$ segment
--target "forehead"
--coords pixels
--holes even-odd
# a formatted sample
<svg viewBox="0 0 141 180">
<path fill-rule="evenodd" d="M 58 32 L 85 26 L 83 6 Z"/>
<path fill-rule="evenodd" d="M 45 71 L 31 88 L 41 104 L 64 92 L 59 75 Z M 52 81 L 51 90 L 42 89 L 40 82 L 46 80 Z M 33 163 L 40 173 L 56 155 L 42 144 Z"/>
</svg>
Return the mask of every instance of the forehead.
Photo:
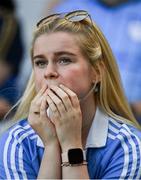
<svg viewBox="0 0 141 180">
<path fill-rule="evenodd" d="M 78 41 L 76 39 L 76 35 L 70 34 L 72 33 L 60 32 L 54 32 L 56 33 L 45 34 L 41 35 L 36 39 L 34 44 L 33 51 L 34 55 L 40 53 L 44 51 L 52 52 L 57 51 L 68 50 L 72 51 L 76 53 L 80 53 L 80 49 Z"/>
</svg>

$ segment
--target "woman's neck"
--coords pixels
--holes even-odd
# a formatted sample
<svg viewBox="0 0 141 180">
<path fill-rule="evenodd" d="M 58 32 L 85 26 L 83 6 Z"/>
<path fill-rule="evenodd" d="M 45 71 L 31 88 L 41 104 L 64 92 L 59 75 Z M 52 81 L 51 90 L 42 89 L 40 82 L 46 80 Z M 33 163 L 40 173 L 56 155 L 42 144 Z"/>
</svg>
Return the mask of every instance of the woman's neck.
<svg viewBox="0 0 141 180">
<path fill-rule="evenodd" d="M 93 120 L 96 110 L 96 105 L 95 100 L 93 96 L 90 96 L 87 100 L 82 103 L 81 103 L 82 119 L 83 123 L 82 124 L 82 139 L 83 147 L 85 147 L 88 134 Z"/>
</svg>

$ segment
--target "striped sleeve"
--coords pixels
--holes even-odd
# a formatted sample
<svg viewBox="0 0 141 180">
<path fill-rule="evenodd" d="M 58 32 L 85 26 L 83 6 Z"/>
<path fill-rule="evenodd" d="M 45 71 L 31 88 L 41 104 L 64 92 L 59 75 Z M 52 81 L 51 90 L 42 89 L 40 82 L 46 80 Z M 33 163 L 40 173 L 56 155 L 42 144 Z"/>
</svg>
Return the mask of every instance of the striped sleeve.
<svg viewBox="0 0 141 180">
<path fill-rule="evenodd" d="M 26 146 L 23 145 L 25 140 L 26 140 L 27 135 L 28 136 L 34 132 L 31 130 L 27 133 L 24 132 L 23 129 L 17 126 L 16 127 L 12 129 L 9 133 L 6 133 L 1 137 L 0 142 L 0 179 L 15 179 L 19 180 L 24 179 L 24 180 L 29 179 L 36 179 L 36 176 L 31 163 L 32 163 L 29 158 L 27 152 L 29 152 L 25 150 Z"/>
<path fill-rule="evenodd" d="M 104 179 L 129 179 L 141 179 L 141 141 L 137 135 L 133 133 L 127 125 L 123 124 L 122 126 L 120 125 L 116 122 L 112 122 L 109 127 L 110 127 L 110 131 L 109 132 L 108 137 L 114 141 L 111 144 L 111 149 L 113 150 L 110 150 L 111 155 L 108 166 L 106 168 L 104 176 Z"/>
</svg>

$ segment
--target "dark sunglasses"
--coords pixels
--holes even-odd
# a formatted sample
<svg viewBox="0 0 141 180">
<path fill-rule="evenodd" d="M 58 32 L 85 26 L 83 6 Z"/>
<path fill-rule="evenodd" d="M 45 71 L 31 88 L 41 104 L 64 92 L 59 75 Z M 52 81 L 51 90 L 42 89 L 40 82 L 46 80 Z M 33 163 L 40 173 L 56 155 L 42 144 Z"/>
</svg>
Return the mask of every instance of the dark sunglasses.
<svg viewBox="0 0 141 180">
<path fill-rule="evenodd" d="M 37 27 L 39 27 L 50 22 L 55 20 L 59 18 L 61 19 L 62 18 L 66 19 L 67 21 L 74 22 L 79 22 L 87 18 L 89 18 L 89 19 L 92 24 L 92 20 L 91 17 L 88 13 L 87 11 L 83 10 L 75 10 L 77 11 L 73 11 L 68 13 L 63 13 L 53 14 L 42 19 L 37 23 Z"/>
</svg>

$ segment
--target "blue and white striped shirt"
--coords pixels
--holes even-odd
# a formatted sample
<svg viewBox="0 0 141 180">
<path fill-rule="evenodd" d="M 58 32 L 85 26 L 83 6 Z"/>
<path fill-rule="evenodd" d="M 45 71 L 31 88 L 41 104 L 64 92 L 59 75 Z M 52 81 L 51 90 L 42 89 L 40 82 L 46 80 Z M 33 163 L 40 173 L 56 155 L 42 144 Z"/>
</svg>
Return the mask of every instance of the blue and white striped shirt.
<svg viewBox="0 0 141 180">
<path fill-rule="evenodd" d="M 88 163 L 88 169 L 89 175 L 91 179 L 141 179 L 141 132 L 136 129 L 135 127 L 124 124 L 110 117 L 97 108 L 96 114 L 89 132 L 86 145 L 86 155 Z M 44 150 L 43 143 L 39 137 L 29 125 L 27 120 L 22 120 L 16 124 L 5 133 L 3 135 L 0 140 L 0 179 L 36 179 L 38 174 Z"/>
</svg>

